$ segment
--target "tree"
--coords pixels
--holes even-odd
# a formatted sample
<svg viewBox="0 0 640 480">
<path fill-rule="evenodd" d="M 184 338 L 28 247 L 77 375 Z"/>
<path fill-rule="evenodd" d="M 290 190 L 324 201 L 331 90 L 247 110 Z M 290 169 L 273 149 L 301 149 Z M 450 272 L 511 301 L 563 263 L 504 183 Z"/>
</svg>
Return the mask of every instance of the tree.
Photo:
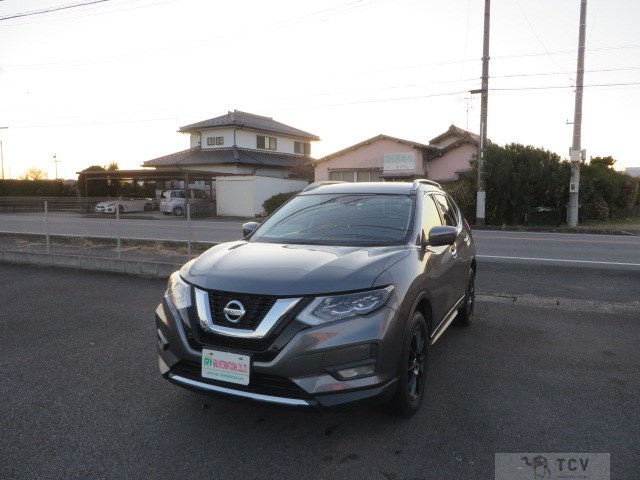
<svg viewBox="0 0 640 480">
<path fill-rule="evenodd" d="M 107 171 L 115 171 L 119 170 L 119 166 L 117 162 L 113 161 L 111 162 L 110 162 L 106 168 Z"/>
<path fill-rule="evenodd" d="M 631 207 L 638 202 L 638 182 L 631 177 L 621 172 L 616 171 L 613 167 L 616 161 L 612 156 L 605 157 L 592 157 L 589 164 L 581 166 L 580 192 L 581 214 L 583 220 L 594 219 L 603 220 L 609 218 L 615 218 L 625 216 Z"/>
<path fill-rule="evenodd" d="M 503 146 L 493 144 L 489 145 L 485 153 L 486 195 L 486 219 L 488 224 L 504 224 L 517 225 L 526 223 L 529 207 L 548 207 L 557 208 L 563 211 L 568 197 L 568 180 L 571 166 L 558 155 L 545 149 L 514 143 Z M 474 193 L 477 189 L 477 157 L 472 162 L 472 170 L 462 178 L 468 186 L 465 191 L 471 189 Z M 466 207 L 467 215 L 471 209 L 475 213 L 475 204 Z"/>
<path fill-rule="evenodd" d="M 46 172 L 36 167 L 30 167 L 27 171 L 20 179 L 25 180 L 43 180 L 48 178 L 48 176 Z"/>
<path fill-rule="evenodd" d="M 86 197 L 94 196 L 101 197 L 107 196 L 108 190 L 107 180 L 95 180 L 87 181 L 87 176 L 83 173 L 78 174 L 78 186 L 81 196 Z M 102 172 L 107 171 L 103 166 L 93 165 L 84 170 L 83 172 L 101 171 Z"/>
</svg>

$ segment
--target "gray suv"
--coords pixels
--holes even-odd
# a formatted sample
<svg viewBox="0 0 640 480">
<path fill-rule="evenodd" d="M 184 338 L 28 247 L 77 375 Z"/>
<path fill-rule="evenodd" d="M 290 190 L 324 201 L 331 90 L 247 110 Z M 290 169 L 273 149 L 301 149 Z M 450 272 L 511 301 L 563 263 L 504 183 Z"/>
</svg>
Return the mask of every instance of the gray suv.
<svg viewBox="0 0 640 480">
<path fill-rule="evenodd" d="M 331 408 L 356 403 L 390 402 L 400 415 L 409 416 L 417 411 L 424 395 L 427 351 L 452 322 L 467 325 L 474 311 L 475 249 L 470 228 L 453 200 L 433 181 L 417 180 L 412 183 L 347 183 L 323 182 L 311 185 L 259 224 L 252 222 L 243 225 L 245 239 L 215 246 L 171 275 L 165 297 L 156 310 L 159 364 L 162 375 L 170 382 L 195 391 L 293 407 Z"/>
</svg>

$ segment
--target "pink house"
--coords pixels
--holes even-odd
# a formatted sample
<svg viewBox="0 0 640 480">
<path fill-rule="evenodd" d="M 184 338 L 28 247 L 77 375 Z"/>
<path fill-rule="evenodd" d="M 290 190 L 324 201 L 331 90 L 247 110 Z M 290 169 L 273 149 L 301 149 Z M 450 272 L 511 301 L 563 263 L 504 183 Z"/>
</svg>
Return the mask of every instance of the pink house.
<svg viewBox="0 0 640 480">
<path fill-rule="evenodd" d="M 441 181 L 454 181 L 458 179 L 460 174 L 469 170 L 472 157 L 478 153 L 479 143 L 479 136 L 468 131 L 462 129 L 452 124 L 447 131 L 430 140 L 429 145 L 437 148 L 436 152 L 428 157 L 427 162 L 428 163 L 427 170 L 428 178 Z"/>
<path fill-rule="evenodd" d="M 424 167 L 427 156 L 431 153 L 435 153 L 435 148 L 426 145 L 381 134 L 377 136 L 314 161 L 315 171 L 315 181 L 332 180 L 339 180 L 353 182 L 388 180 L 412 179 L 424 176 Z"/>
<path fill-rule="evenodd" d="M 336 180 L 355 182 L 384 180 L 393 181 L 412 180 L 416 178 L 427 178 L 440 181 L 456 181 L 459 173 L 469 170 L 469 162 L 478 149 L 479 137 L 452 125 L 447 131 L 431 140 L 429 145 L 381 134 L 377 136 L 319 159 L 313 162 L 315 169 L 315 181 Z"/>
</svg>

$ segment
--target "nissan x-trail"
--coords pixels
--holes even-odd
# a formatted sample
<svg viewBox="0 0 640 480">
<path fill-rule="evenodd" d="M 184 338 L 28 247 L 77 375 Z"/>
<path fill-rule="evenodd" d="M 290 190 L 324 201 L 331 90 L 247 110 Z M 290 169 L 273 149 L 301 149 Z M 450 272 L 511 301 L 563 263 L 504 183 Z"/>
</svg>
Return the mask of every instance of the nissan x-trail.
<svg viewBox="0 0 640 480">
<path fill-rule="evenodd" d="M 277 210 L 261 224 L 251 222 L 243 225 L 245 239 L 216 245 L 171 275 L 163 301 L 156 310 L 159 365 L 162 375 L 172 383 L 201 392 L 293 407 L 331 408 L 358 403 L 388 402 L 403 416 L 415 414 L 423 399 L 428 348 L 438 339 L 452 322 L 467 325 L 474 309 L 475 249 L 470 228 L 454 201 L 433 181 L 417 180 L 412 183 L 347 183 L 323 182 L 312 184 Z"/>
</svg>

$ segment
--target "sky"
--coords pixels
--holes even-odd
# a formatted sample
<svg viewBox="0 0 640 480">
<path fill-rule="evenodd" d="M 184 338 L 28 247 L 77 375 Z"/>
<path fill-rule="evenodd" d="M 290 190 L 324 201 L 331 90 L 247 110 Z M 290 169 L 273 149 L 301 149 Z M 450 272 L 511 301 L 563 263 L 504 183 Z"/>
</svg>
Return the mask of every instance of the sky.
<svg viewBox="0 0 640 480">
<path fill-rule="evenodd" d="M 319 136 L 322 140 L 312 145 L 312 157 L 319 158 L 382 133 L 425 144 L 453 125 L 479 133 L 480 98 L 468 91 L 480 88 L 484 0 L 269 0 L 111 0 L 45 13 L 35 12 L 81 3 L 89 0 L 0 0 L 0 126 L 5 178 L 17 178 L 34 166 L 55 177 L 71 179 L 85 167 L 117 162 L 120 168 L 139 168 L 143 161 L 189 148 L 189 137 L 176 132 L 181 126 L 225 114 L 235 109 L 265 116 Z M 567 159 L 572 141 L 580 0 L 492 0 L 491 13 L 488 120 L 487 135 L 495 144 L 518 143 L 545 148 Z M 588 156 L 614 156 L 617 169 L 640 166 L 637 143 L 638 110 L 640 105 L 640 0 L 588 0 L 582 144 Z"/>
</svg>

